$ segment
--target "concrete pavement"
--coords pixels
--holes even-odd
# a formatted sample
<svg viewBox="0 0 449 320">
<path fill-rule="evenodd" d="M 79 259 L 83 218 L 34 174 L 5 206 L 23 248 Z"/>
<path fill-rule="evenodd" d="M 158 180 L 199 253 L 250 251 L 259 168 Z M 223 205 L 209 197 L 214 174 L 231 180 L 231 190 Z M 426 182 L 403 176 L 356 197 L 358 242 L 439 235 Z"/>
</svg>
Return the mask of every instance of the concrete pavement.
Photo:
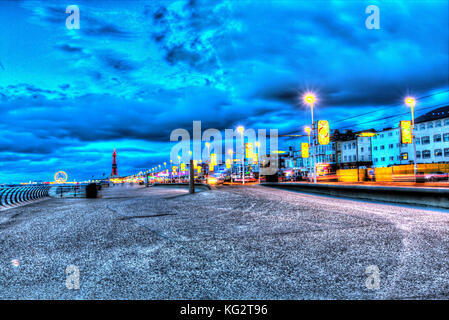
<svg viewBox="0 0 449 320">
<path fill-rule="evenodd" d="M 218 186 L 212 190 L 189 195 L 187 189 L 118 186 L 104 191 L 102 199 L 54 199 L 2 212 L 0 223 L 0 299 L 308 299 L 428 299 L 449 297 L 449 211 L 360 201 L 304 194 L 256 186 Z M 66 269 L 68 265 L 77 266 L 80 272 L 80 290 L 66 289 Z M 380 272 L 379 289 L 367 288 L 368 266 L 377 266 Z"/>
</svg>

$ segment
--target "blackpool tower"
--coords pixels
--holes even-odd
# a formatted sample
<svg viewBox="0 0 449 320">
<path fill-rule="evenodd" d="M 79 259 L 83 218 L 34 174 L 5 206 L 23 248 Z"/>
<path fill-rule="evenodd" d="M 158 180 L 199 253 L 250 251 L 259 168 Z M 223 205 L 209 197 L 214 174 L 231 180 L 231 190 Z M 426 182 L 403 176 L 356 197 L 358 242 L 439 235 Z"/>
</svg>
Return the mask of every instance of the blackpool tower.
<svg viewBox="0 0 449 320">
<path fill-rule="evenodd" d="M 114 147 L 113 155 L 112 172 L 111 176 L 118 176 L 117 171 L 116 154 L 115 148 Z"/>
</svg>

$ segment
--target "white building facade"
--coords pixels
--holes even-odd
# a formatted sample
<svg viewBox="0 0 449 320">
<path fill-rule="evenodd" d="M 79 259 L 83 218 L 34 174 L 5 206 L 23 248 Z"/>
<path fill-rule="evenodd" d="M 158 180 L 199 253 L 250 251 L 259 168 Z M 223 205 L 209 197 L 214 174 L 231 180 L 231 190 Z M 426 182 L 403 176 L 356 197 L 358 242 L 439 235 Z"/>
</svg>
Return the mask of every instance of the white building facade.
<svg viewBox="0 0 449 320">
<path fill-rule="evenodd" d="M 401 144 L 401 131 L 399 127 L 397 128 L 391 128 L 380 131 L 371 138 L 372 144 L 372 151 L 373 167 L 385 167 L 394 165 L 407 164 L 413 162 L 413 152 L 409 151 L 414 149 L 412 149 L 410 144 Z"/>
<path fill-rule="evenodd" d="M 416 157 L 418 163 L 442 163 L 449 162 L 449 110 L 447 111 L 435 112 L 439 109 L 433 111 L 434 114 L 427 114 L 422 117 L 418 118 L 415 124 Z M 439 115 L 441 118 L 435 120 Z"/>
</svg>

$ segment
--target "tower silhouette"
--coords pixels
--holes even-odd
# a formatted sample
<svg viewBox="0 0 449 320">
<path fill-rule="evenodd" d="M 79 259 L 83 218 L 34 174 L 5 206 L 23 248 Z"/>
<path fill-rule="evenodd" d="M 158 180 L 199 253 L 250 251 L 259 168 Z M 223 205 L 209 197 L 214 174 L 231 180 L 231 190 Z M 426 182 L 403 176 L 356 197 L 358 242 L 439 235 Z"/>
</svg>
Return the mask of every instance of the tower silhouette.
<svg viewBox="0 0 449 320">
<path fill-rule="evenodd" d="M 116 176 L 118 175 L 117 171 L 116 154 L 115 148 L 114 147 L 113 155 L 112 172 L 111 176 Z"/>
</svg>

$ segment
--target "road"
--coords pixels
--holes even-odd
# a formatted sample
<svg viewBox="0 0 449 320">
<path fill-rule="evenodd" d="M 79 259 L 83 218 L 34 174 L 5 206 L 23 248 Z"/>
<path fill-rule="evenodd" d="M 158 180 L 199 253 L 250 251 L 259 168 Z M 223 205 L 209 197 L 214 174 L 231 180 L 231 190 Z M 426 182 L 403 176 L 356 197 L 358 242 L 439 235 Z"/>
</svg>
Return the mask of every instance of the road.
<svg viewBox="0 0 449 320">
<path fill-rule="evenodd" d="M 221 186 L 189 196 L 186 189 L 173 189 L 164 187 L 118 186 L 104 190 L 102 199 L 52 199 L 4 211 L 0 215 L 0 298 L 5 299 L 434 299 L 449 297 L 449 211 L 360 201 L 297 193 L 254 185 L 250 186 Z M 66 267 L 73 264 L 80 273 L 79 290 L 66 288 Z M 366 272 L 368 266 L 376 266 L 380 272 L 378 286 L 366 286 L 367 278 L 377 276 Z"/>
</svg>

